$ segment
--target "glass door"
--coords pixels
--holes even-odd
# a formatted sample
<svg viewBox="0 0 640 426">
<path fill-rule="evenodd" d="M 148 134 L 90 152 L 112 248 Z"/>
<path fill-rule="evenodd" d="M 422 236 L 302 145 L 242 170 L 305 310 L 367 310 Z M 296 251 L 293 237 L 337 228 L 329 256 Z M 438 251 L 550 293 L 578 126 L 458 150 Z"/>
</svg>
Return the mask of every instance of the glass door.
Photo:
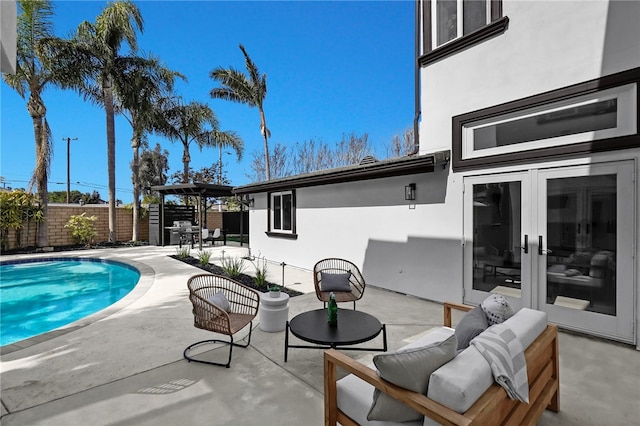
<svg viewBox="0 0 640 426">
<path fill-rule="evenodd" d="M 628 341 L 633 341 L 633 215 L 634 210 L 633 162 L 614 163 L 544 170 L 538 171 L 538 221 L 537 226 L 538 244 L 539 308 L 548 311 L 550 321 L 577 330 Z"/>
<path fill-rule="evenodd" d="M 635 219 L 634 164 L 631 160 L 582 166 L 571 166 L 464 178 L 464 302 L 478 305 L 491 293 L 504 294 L 515 309 L 526 307 L 547 311 L 550 321 L 566 328 L 627 342 L 634 342 L 634 245 Z"/>
<path fill-rule="evenodd" d="M 464 275 L 465 284 L 464 300 L 477 305 L 491 293 L 500 293 L 507 297 L 515 309 L 531 304 L 530 282 L 531 260 L 529 241 L 530 207 L 524 196 L 530 194 L 528 173 L 510 173 L 504 174 L 465 178 L 464 200 L 466 208 L 464 213 L 465 257 Z"/>
</svg>

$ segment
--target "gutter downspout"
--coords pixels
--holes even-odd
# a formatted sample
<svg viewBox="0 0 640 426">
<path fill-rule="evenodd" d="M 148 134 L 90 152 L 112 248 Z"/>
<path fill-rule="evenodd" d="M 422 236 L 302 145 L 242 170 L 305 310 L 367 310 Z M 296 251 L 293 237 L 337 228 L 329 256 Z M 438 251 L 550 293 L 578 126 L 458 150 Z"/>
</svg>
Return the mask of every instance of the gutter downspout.
<svg viewBox="0 0 640 426">
<path fill-rule="evenodd" d="M 415 112 L 413 125 L 414 135 L 414 151 L 409 154 L 409 156 L 416 155 L 419 151 L 420 146 L 419 131 L 419 122 L 421 113 L 420 108 L 420 65 L 419 61 L 420 51 L 420 20 L 421 0 L 415 0 L 415 32 L 414 45 L 415 51 L 414 58 L 415 62 L 414 69 L 414 106 Z"/>
</svg>

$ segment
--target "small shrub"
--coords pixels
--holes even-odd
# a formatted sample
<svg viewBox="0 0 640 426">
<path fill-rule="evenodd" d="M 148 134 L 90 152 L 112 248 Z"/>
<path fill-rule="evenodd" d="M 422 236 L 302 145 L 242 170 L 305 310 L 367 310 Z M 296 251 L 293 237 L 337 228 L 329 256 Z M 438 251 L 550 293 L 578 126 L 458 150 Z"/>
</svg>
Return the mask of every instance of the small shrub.
<svg viewBox="0 0 640 426">
<path fill-rule="evenodd" d="M 97 235 L 93 224 L 97 218 L 96 216 L 86 216 L 86 212 L 84 212 L 80 215 L 72 215 L 64 227 L 70 229 L 71 235 L 76 241 L 78 243 L 88 247 L 93 242 L 93 238 Z"/>
<path fill-rule="evenodd" d="M 198 254 L 198 259 L 201 265 L 204 266 L 208 264 L 211 257 L 211 252 L 207 251 L 200 251 Z"/>
<path fill-rule="evenodd" d="M 268 268 L 267 260 L 263 257 L 264 258 L 257 257 L 254 264 L 255 270 L 255 276 L 254 280 L 256 284 L 260 287 L 266 287 L 267 283 L 266 276 Z"/>
<path fill-rule="evenodd" d="M 244 259 L 235 257 L 237 258 L 223 258 L 221 267 L 224 271 L 229 277 L 234 278 L 238 277 L 245 269 L 246 265 L 244 263 Z"/>
<path fill-rule="evenodd" d="M 176 254 L 180 259 L 184 259 L 190 256 L 190 248 L 187 246 L 183 247 L 177 247 L 176 250 Z"/>
</svg>

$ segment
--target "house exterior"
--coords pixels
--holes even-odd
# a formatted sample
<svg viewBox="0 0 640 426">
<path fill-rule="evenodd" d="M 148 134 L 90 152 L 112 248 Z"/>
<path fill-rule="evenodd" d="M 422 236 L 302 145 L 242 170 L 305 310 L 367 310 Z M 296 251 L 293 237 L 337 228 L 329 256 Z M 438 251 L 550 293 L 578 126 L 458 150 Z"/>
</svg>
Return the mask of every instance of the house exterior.
<svg viewBox="0 0 640 426">
<path fill-rule="evenodd" d="M 15 0 L 2 0 L 0 3 L 0 71 L 4 73 L 14 74 L 16 70 L 17 34 L 17 8 Z"/>
<path fill-rule="evenodd" d="M 233 189 L 253 201 L 250 211 L 251 252 L 308 269 L 324 257 L 343 257 L 360 265 L 368 284 L 433 300 L 479 304 L 490 292 L 504 294 L 515 307 L 527 307 L 547 311 L 550 320 L 565 328 L 636 345 L 639 341 L 640 271 L 640 185 L 637 177 L 640 147 L 638 98 L 640 87 L 640 1 L 525 1 L 521 0 L 439 1 L 416 1 L 416 104 L 419 150 L 415 156 L 253 184 Z"/>
</svg>

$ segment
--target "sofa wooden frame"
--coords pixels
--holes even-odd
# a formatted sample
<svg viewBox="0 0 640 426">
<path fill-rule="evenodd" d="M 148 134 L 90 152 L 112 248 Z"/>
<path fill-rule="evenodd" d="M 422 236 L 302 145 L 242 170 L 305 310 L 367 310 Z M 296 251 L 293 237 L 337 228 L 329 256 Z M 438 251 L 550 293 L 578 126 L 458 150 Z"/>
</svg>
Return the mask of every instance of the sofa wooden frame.
<svg viewBox="0 0 640 426">
<path fill-rule="evenodd" d="M 530 403 L 526 404 L 510 399 L 503 388 L 495 382 L 466 412 L 461 414 L 423 395 L 394 385 L 380 378 L 376 371 L 333 349 L 327 350 L 324 355 L 324 379 L 325 425 L 358 425 L 337 407 L 337 367 L 357 376 L 383 392 L 400 401 L 426 416 L 444 425 L 534 425 L 545 410 L 559 412 L 559 364 L 558 329 L 556 325 L 550 324 L 525 351 L 529 384 L 529 393 Z M 470 311 L 473 306 L 444 302 L 444 325 L 451 328 L 452 310 Z"/>
</svg>

